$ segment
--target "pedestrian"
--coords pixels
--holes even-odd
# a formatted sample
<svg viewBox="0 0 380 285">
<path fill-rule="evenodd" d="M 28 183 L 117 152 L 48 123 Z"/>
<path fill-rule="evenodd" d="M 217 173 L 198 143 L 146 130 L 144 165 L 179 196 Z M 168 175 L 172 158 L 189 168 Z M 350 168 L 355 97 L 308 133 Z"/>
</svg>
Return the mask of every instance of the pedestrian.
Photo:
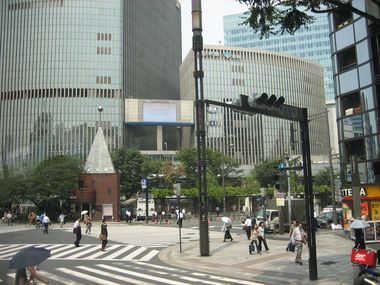
<svg viewBox="0 0 380 285">
<path fill-rule="evenodd" d="M 64 224 L 65 220 L 65 215 L 62 213 L 61 213 L 58 219 L 60 223 L 60 227 L 62 228 Z"/>
<path fill-rule="evenodd" d="M 34 225 L 35 223 L 36 215 L 33 211 L 31 212 L 30 212 L 28 216 L 29 224 L 30 225 Z"/>
<path fill-rule="evenodd" d="M 232 243 L 233 239 L 231 235 L 230 231 L 232 228 L 231 220 L 230 218 L 228 222 L 223 222 L 222 232 L 223 230 L 224 232 L 224 238 L 223 242 L 227 241 L 225 240 L 229 238 Z"/>
<path fill-rule="evenodd" d="M 128 222 L 131 223 L 132 222 L 132 218 L 131 213 L 128 209 L 126 213 L 127 219 L 127 224 Z"/>
<path fill-rule="evenodd" d="M 364 232 L 362 228 L 354 228 L 355 240 L 354 248 L 365 249 L 366 249 L 366 246 L 364 238 Z"/>
<path fill-rule="evenodd" d="M 43 233 L 46 234 L 48 234 L 48 229 L 50 222 L 50 221 L 49 217 L 45 214 L 42 220 L 42 223 L 44 227 Z"/>
<path fill-rule="evenodd" d="M 30 272 L 29 283 L 26 284 L 36 284 L 34 280 L 36 279 L 45 284 L 49 284 L 49 282 L 47 278 L 39 273 L 37 267 L 35 266 L 30 266 L 26 269 Z"/>
<path fill-rule="evenodd" d="M 252 219 L 251 221 L 250 216 L 247 216 L 247 217 L 244 222 L 244 228 L 246 232 L 247 238 L 249 240 L 251 239 L 252 225 Z"/>
<path fill-rule="evenodd" d="M 268 254 L 269 252 L 269 248 L 266 241 L 265 234 L 265 227 L 264 222 L 260 222 L 259 224 L 258 231 L 257 229 L 258 233 L 259 246 L 262 251 L 262 244 L 264 244 L 265 250 Z"/>
<path fill-rule="evenodd" d="M 12 226 L 12 217 L 13 219 L 12 214 L 11 212 L 8 212 L 7 217 L 7 222 L 8 226 Z"/>
<path fill-rule="evenodd" d="M 91 234 L 92 222 L 90 218 L 88 218 L 86 224 L 86 232 L 85 230 L 86 235 L 90 235 Z"/>
<path fill-rule="evenodd" d="M 261 247 L 259 247 L 258 240 L 258 228 L 256 224 L 253 224 L 252 226 L 251 243 L 252 245 L 256 247 L 256 250 L 258 254 L 261 254 Z M 251 255 L 251 252 L 250 253 Z"/>
<path fill-rule="evenodd" d="M 107 225 L 104 218 L 103 217 L 101 227 L 101 231 L 100 238 L 102 242 L 101 249 L 101 251 L 105 251 L 105 248 L 108 242 L 108 234 Z"/>
<path fill-rule="evenodd" d="M 302 227 L 302 223 L 298 223 L 297 221 L 296 226 L 292 233 L 291 240 L 293 244 L 295 244 L 297 252 L 295 260 L 295 263 L 302 265 L 303 265 L 301 256 L 302 254 L 303 244 L 306 243 L 306 238 L 305 233 Z"/>
<path fill-rule="evenodd" d="M 80 218 L 79 216 L 74 224 L 73 231 L 73 233 L 77 234 L 76 235 L 76 239 L 74 243 L 75 246 L 78 247 L 79 247 L 79 244 L 82 237 L 82 235 L 80 223 Z"/>
<path fill-rule="evenodd" d="M 28 279 L 27 275 L 26 268 L 22 268 L 17 270 L 15 278 L 15 285 L 24 285 L 28 284 Z"/>
<path fill-rule="evenodd" d="M 218 205 L 216 208 L 216 213 L 218 218 L 220 214 L 220 209 Z"/>
<path fill-rule="evenodd" d="M 166 214 L 164 210 L 162 210 L 161 215 L 161 220 L 160 221 L 161 223 L 165 221 L 165 214 Z"/>
</svg>

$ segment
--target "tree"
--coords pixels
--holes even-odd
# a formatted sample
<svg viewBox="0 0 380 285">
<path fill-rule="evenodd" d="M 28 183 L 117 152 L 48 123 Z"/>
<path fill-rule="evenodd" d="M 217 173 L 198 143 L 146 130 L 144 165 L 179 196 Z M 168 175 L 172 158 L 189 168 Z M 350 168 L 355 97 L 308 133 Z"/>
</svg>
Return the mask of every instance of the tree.
<svg viewBox="0 0 380 285">
<path fill-rule="evenodd" d="M 351 1 L 339 0 L 310 0 L 308 1 L 286 0 L 273 1 L 269 0 L 236 0 L 250 8 L 245 14 L 249 17 L 242 23 L 250 26 L 256 32 L 260 32 L 261 37 L 271 34 L 281 34 L 285 33 L 293 34 L 302 27 L 308 28 L 308 25 L 315 21 L 315 18 L 309 14 L 313 13 L 327 13 L 331 12 L 339 14 L 350 11 L 380 25 L 380 20 L 378 17 L 356 8 L 351 5 Z M 378 0 L 370 0 L 369 2 L 375 7 L 380 8 L 380 3 Z"/>
<path fill-rule="evenodd" d="M 329 167 L 325 167 L 325 168 L 319 171 L 313 178 L 313 190 L 316 192 L 326 192 L 330 191 L 331 179 L 331 174 L 330 169 Z"/>
<path fill-rule="evenodd" d="M 280 173 L 278 169 L 278 166 L 282 160 L 283 159 L 276 159 L 272 160 L 267 160 L 261 164 L 260 165 L 256 165 L 254 169 L 248 174 L 253 177 L 250 179 L 256 180 L 260 186 L 261 187 L 266 187 L 264 188 L 270 187 L 275 185 L 279 178 Z"/>
<path fill-rule="evenodd" d="M 116 149 L 111 155 L 114 167 L 120 172 L 120 183 L 121 193 L 125 194 L 127 199 L 137 192 L 141 189 L 141 179 L 147 175 L 146 173 L 143 173 L 143 165 L 148 165 L 144 163 L 144 158 L 142 154 L 136 149 Z"/>
</svg>

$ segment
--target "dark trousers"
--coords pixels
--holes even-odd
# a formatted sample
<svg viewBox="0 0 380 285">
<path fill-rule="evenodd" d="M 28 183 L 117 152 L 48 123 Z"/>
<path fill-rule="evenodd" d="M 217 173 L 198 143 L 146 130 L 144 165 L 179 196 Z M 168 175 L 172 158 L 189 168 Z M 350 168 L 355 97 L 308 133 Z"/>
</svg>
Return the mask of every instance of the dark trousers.
<svg viewBox="0 0 380 285">
<path fill-rule="evenodd" d="M 44 233 L 48 234 L 48 225 L 50 224 L 47 223 L 42 224 L 44 225 L 44 228 L 43 233 L 46 234 Z"/>
<path fill-rule="evenodd" d="M 246 229 L 246 234 L 248 239 L 252 238 L 251 237 L 252 227 L 251 226 L 247 226 Z"/>
<path fill-rule="evenodd" d="M 230 231 L 229 229 L 225 230 L 224 239 L 224 240 L 228 239 L 233 240 L 231 234 L 230 235 Z"/>
<path fill-rule="evenodd" d="M 262 244 L 263 242 L 266 251 L 269 251 L 269 249 L 266 242 L 266 239 L 262 237 L 259 237 L 259 248 L 262 249 Z"/>
<path fill-rule="evenodd" d="M 76 247 L 79 247 L 79 244 L 82 237 L 82 234 L 80 233 L 76 233 L 76 241 L 74 243 Z"/>
<path fill-rule="evenodd" d="M 104 250 L 108 242 L 108 240 L 102 240 L 102 249 Z"/>
</svg>

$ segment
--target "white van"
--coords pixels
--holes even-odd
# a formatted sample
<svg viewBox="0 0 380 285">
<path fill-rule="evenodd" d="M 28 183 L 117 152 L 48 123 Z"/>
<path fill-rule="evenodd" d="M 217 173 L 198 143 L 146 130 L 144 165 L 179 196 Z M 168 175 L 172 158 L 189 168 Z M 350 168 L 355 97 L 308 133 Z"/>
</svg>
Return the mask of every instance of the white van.
<svg viewBox="0 0 380 285">
<path fill-rule="evenodd" d="M 272 209 L 266 209 L 265 212 L 266 219 L 265 223 L 266 227 L 266 231 L 274 232 L 277 228 L 278 230 L 279 222 L 279 214 L 278 210 Z M 265 211 L 261 210 L 260 211 L 256 213 L 256 223 L 258 226 L 260 222 L 264 221 L 264 212 Z"/>
</svg>

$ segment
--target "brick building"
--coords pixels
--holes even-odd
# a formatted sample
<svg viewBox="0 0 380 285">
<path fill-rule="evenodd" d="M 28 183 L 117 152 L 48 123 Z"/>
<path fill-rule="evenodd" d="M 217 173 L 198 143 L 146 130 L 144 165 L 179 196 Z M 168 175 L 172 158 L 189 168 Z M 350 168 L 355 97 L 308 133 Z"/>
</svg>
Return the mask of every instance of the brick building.
<svg viewBox="0 0 380 285">
<path fill-rule="evenodd" d="M 86 209 L 93 220 L 101 220 L 103 216 L 108 220 L 119 220 L 120 195 L 119 176 L 113 166 L 111 159 L 103 133 L 102 127 L 99 127 L 89 154 L 85 166 L 85 171 L 81 176 L 79 189 L 75 190 L 73 195 L 75 198 L 75 206 L 80 212 Z"/>
</svg>

